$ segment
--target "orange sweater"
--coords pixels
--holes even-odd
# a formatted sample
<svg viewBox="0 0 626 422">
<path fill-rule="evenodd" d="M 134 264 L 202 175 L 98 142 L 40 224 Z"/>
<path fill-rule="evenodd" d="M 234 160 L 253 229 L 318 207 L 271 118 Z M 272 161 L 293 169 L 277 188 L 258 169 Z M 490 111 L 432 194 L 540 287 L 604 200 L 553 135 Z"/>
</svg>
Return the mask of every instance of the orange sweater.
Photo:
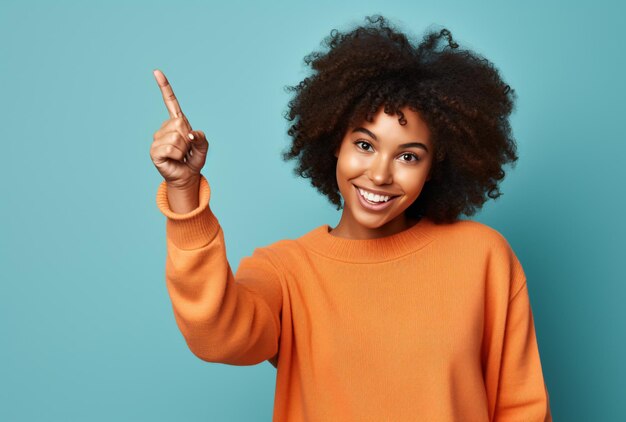
<svg viewBox="0 0 626 422">
<path fill-rule="evenodd" d="M 176 322 L 191 351 L 202 360 L 235 365 L 253 365 L 269 360 L 277 369 L 273 421 L 394 421 L 530 421 L 551 421 L 549 402 L 541 366 L 525 274 L 508 242 L 499 232 L 481 223 L 468 220 L 442 225 L 425 218 L 401 233 L 373 240 L 355 240 L 340 238 L 328 233 L 328 225 L 320 226 L 297 239 L 282 240 L 258 249 L 243 259 L 234 275 L 227 260 L 223 230 L 209 207 L 210 187 L 205 177 L 201 176 L 199 207 L 183 215 L 169 209 L 165 181 L 159 186 L 156 199 L 159 210 L 166 216 L 167 257 L 166 280 Z"/>
</svg>

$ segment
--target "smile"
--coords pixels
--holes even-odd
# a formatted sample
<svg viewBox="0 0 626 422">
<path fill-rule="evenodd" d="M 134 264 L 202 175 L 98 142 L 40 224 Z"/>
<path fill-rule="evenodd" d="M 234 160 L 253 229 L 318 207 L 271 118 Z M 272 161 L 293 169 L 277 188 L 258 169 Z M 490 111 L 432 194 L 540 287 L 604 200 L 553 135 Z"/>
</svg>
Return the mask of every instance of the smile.
<svg viewBox="0 0 626 422">
<path fill-rule="evenodd" d="M 384 195 L 380 195 L 369 192 L 361 188 L 358 188 L 359 191 L 362 197 L 363 196 L 369 202 L 375 203 L 386 202 L 392 197 L 390 196 Z"/>
<path fill-rule="evenodd" d="M 376 211 L 382 210 L 390 206 L 398 196 L 393 196 L 377 195 L 360 188 L 354 185 L 360 203 L 364 208 L 369 210 Z"/>
</svg>

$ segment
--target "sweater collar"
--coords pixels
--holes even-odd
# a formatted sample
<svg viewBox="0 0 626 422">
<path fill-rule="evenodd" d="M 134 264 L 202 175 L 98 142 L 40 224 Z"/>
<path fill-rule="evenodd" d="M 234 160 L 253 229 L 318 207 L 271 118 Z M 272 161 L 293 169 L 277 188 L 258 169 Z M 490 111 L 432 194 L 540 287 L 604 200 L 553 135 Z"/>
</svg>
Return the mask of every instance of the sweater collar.
<svg viewBox="0 0 626 422">
<path fill-rule="evenodd" d="M 415 224 L 409 228 L 393 235 L 375 239 L 348 239 L 329 234 L 330 226 L 325 224 L 316 228 L 298 239 L 303 246 L 319 254 L 335 260 L 360 263 L 371 263 L 392 260 L 420 249 L 435 239 L 434 231 L 436 224 L 430 219 L 424 216 Z"/>
</svg>

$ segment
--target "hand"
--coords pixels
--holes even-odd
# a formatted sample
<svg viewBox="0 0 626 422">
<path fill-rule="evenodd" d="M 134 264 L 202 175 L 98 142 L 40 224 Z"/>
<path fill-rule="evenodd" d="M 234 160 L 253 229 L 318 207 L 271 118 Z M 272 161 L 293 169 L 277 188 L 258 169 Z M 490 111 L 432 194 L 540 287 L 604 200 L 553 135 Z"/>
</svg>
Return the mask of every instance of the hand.
<svg viewBox="0 0 626 422">
<path fill-rule="evenodd" d="M 164 74 L 159 70 L 154 70 L 154 75 L 162 93 L 163 99 L 168 110 L 170 118 L 164 122 L 158 131 L 154 133 L 150 154 L 152 160 L 157 169 L 166 181 L 169 187 L 180 189 L 192 188 L 200 180 L 200 171 L 205 163 L 209 145 L 204 133 L 198 130 L 192 130 L 191 126 L 181 109 L 173 90 Z M 190 133 L 194 139 L 189 138 Z"/>
</svg>

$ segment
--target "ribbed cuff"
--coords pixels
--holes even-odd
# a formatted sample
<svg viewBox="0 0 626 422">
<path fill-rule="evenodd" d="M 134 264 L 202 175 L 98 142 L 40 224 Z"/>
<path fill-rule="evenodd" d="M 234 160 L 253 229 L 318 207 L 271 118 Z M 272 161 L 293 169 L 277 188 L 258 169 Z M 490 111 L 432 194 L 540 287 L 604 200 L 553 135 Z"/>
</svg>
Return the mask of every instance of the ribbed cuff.
<svg viewBox="0 0 626 422">
<path fill-rule="evenodd" d="M 156 201 L 158 209 L 167 217 L 166 226 L 166 236 L 170 240 L 179 248 L 187 250 L 196 249 L 207 245 L 217 234 L 219 230 L 219 223 L 209 206 L 210 195 L 211 191 L 207 179 L 202 175 L 200 175 L 199 196 L 199 206 L 187 213 L 182 214 L 173 212 L 170 207 L 167 195 L 167 185 L 165 181 L 162 182 L 157 190 Z"/>
</svg>

